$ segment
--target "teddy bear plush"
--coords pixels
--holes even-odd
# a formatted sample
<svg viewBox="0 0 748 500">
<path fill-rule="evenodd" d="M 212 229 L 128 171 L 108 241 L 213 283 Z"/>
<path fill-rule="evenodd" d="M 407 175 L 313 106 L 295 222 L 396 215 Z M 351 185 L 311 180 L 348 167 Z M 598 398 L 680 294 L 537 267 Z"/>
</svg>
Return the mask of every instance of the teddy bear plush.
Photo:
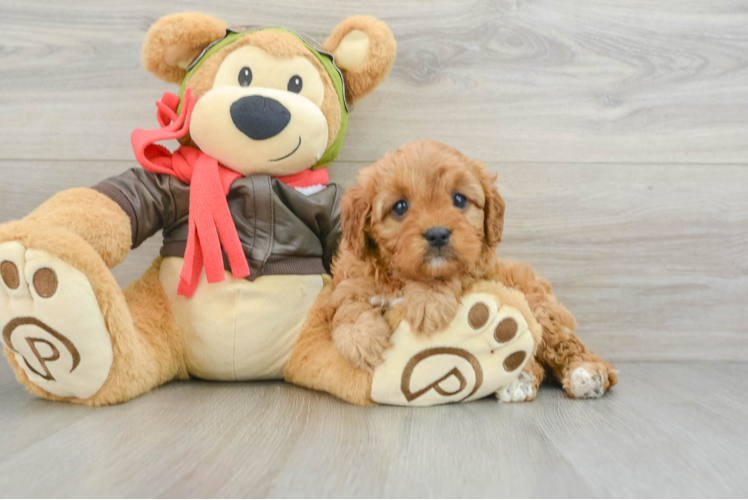
<svg viewBox="0 0 748 500">
<path fill-rule="evenodd" d="M 384 81 L 395 59 L 396 43 L 387 25 L 369 16 L 356 16 L 342 21 L 322 45 L 295 32 L 276 27 L 229 27 L 207 14 L 185 13 L 160 18 L 148 31 L 141 56 L 146 69 L 164 81 L 181 84 L 178 96 L 167 92 L 157 104 L 158 129 L 133 131 L 132 144 L 139 167 L 90 187 L 60 192 L 23 219 L 0 226 L 0 320 L 4 352 L 18 379 L 30 392 L 46 399 L 93 405 L 122 403 L 171 380 L 193 377 L 221 381 L 283 379 L 330 392 L 355 403 L 428 404 L 476 399 L 509 382 L 523 368 L 520 363 L 484 384 L 479 352 L 500 320 L 512 315 L 522 327 L 513 347 L 531 354 L 541 331 L 521 298 L 498 286 L 468 296 L 453 326 L 440 337 L 418 339 L 396 315 L 391 316 L 394 346 L 379 376 L 347 365 L 336 351 L 317 312 L 329 293 L 329 266 L 340 239 L 339 203 L 343 190 L 328 181 L 326 167 L 337 156 L 345 136 L 350 106 Z M 134 248 L 159 231 L 164 233 L 160 255 L 136 282 L 121 291 L 110 271 Z M 156 142 L 178 138 L 181 146 L 173 153 Z M 480 325 L 473 318 L 477 303 L 482 303 Z M 457 338 L 468 344 L 443 350 Z"/>
</svg>

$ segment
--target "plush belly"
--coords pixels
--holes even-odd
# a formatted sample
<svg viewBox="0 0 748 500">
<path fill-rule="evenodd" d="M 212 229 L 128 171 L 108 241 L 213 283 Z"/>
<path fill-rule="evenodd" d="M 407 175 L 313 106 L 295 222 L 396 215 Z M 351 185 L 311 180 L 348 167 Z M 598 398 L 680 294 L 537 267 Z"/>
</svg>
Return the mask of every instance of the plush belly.
<svg viewBox="0 0 748 500">
<path fill-rule="evenodd" d="M 308 312 L 322 289 L 323 281 L 320 275 L 282 275 L 262 276 L 251 282 L 244 279 L 236 279 L 227 271 L 224 282 L 208 284 L 204 272 L 194 296 L 190 298 L 176 295 L 183 259 L 171 257 L 164 259 L 160 271 L 160 279 L 185 338 L 185 357 L 188 371 L 196 377 L 213 380 L 283 379 L 283 369 Z"/>
</svg>

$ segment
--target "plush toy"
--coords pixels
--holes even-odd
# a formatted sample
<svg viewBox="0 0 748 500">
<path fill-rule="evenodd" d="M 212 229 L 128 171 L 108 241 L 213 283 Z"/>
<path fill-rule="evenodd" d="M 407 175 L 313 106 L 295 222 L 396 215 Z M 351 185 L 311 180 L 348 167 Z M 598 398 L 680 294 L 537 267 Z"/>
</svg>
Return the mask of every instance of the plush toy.
<svg viewBox="0 0 748 500">
<path fill-rule="evenodd" d="M 452 328 L 427 340 L 413 335 L 392 309 L 393 347 L 376 375 L 348 366 L 338 355 L 318 311 L 329 292 L 329 266 L 340 238 L 339 205 L 342 190 L 329 182 L 325 167 L 337 156 L 345 135 L 351 105 L 381 84 L 392 66 L 397 45 L 387 25 L 371 17 L 357 16 L 344 20 L 321 46 L 300 34 L 278 27 L 227 27 L 222 21 L 200 13 L 186 13 L 164 17 L 149 29 L 141 56 L 146 69 L 164 81 L 181 84 L 178 96 L 167 92 L 157 106 L 158 129 L 133 131 L 131 142 L 140 166 L 88 189 L 78 188 L 59 193 L 22 220 L 0 225 L 0 322 L 4 351 L 19 381 L 32 393 L 51 400 L 97 405 L 125 402 L 168 381 L 192 376 L 213 380 L 287 379 L 302 385 L 328 391 L 355 403 L 426 404 L 477 399 L 516 378 L 539 338 L 539 330 L 522 296 L 497 285 L 468 296 Z M 109 270 L 124 260 L 129 251 L 163 229 L 162 253 L 139 280 L 121 291 Z M 495 328 L 509 316 L 521 327 L 501 345 L 491 345 Z M 495 370 L 482 361 L 496 349 L 507 356 L 519 350 L 526 354 Z M 177 138 L 182 146 L 172 153 L 156 142 Z"/>
</svg>

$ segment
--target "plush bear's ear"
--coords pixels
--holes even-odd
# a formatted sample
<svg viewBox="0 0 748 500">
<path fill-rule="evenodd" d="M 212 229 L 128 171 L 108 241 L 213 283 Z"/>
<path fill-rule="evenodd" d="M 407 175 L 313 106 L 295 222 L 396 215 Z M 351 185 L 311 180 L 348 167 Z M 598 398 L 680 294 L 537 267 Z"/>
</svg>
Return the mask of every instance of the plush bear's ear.
<svg viewBox="0 0 748 500">
<path fill-rule="evenodd" d="M 335 28 L 323 45 L 324 49 L 334 55 L 336 64 L 343 72 L 346 88 L 346 96 L 349 101 L 354 102 L 366 95 L 382 82 L 389 72 L 396 56 L 396 42 L 389 28 L 382 22 L 370 16 L 354 16 L 345 20 Z"/>
<path fill-rule="evenodd" d="M 142 50 L 142 62 L 145 68 L 159 78 L 171 83 L 179 83 L 184 78 L 187 68 L 205 47 L 225 35 L 226 23 L 208 15 L 194 12 L 165 16 L 152 25 L 148 31 Z"/>
</svg>

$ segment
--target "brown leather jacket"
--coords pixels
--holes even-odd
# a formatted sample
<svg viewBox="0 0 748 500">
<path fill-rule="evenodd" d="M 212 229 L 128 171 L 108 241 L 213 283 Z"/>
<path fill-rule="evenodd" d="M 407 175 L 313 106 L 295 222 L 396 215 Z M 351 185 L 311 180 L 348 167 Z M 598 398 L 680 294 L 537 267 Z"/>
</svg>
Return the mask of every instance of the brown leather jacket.
<svg viewBox="0 0 748 500">
<path fill-rule="evenodd" d="M 329 271 L 332 259 L 337 249 L 341 235 L 339 205 L 343 190 L 335 184 L 329 184 L 323 191 L 307 196 L 266 174 L 237 179 L 231 186 L 227 200 L 242 245 L 250 267 L 250 281 L 262 275 L 295 274 L 322 274 Z M 97 184 L 92 188 L 118 203 L 131 220 L 133 249 L 163 228 L 163 245 L 160 252 L 162 256 L 184 257 L 188 232 L 188 215 L 190 186 L 169 175 L 157 174 L 136 168 Z M 224 268 L 229 271 L 228 262 L 224 253 Z"/>
</svg>

